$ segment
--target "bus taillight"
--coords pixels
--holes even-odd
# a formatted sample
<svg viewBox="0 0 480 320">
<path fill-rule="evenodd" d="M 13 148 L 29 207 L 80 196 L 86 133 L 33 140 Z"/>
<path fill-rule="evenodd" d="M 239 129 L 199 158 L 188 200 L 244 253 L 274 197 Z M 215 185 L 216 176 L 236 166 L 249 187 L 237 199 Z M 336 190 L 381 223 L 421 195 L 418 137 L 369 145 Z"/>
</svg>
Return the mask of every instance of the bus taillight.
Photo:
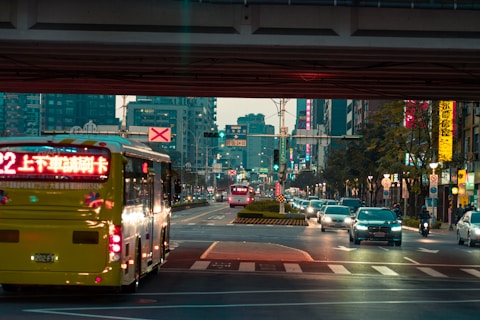
<svg viewBox="0 0 480 320">
<path fill-rule="evenodd" d="M 122 244 L 122 233 L 121 226 L 112 225 L 110 228 L 109 241 L 109 252 L 110 260 L 111 262 L 120 261 L 121 252 Z"/>
</svg>

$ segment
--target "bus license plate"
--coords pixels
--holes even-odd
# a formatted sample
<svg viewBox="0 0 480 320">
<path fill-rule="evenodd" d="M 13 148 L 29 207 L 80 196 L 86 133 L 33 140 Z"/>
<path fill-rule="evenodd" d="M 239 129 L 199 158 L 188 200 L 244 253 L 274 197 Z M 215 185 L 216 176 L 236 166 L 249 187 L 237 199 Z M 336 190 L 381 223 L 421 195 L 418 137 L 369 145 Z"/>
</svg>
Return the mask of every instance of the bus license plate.
<svg viewBox="0 0 480 320">
<path fill-rule="evenodd" d="M 38 253 L 34 255 L 34 261 L 40 263 L 53 263 L 55 255 L 50 253 Z"/>
</svg>

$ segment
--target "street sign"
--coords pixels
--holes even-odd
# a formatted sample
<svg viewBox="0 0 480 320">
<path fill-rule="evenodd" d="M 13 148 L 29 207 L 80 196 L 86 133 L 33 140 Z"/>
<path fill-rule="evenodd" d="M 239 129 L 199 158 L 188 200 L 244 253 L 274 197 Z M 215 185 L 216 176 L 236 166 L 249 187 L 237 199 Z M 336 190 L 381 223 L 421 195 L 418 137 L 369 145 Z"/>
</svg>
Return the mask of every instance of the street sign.
<svg viewBox="0 0 480 320">
<path fill-rule="evenodd" d="M 429 181 L 430 179 L 429 196 L 431 198 L 437 198 L 438 196 L 438 175 L 434 174 L 432 174 L 431 173 Z"/>
<path fill-rule="evenodd" d="M 226 125 L 225 136 L 225 146 L 246 147 L 247 145 L 247 125 Z"/>
<path fill-rule="evenodd" d="M 150 127 L 148 131 L 148 141 L 151 142 L 171 142 L 171 128 L 160 128 Z"/>
<path fill-rule="evenodd" d="M 390 191 L 389 189 L 385 189 L 383 192 L 383 198 L 386 199 L 390 199 Z"/>
<path fill-rule="evenodd" d="M 281 137 L 280 142 L 280 162 L 281 164 L 285 164 L 286 162 L 286 139 L 285 137 Z"/>
<path fill-rule="evenodd" d="M 222 164 L 220 163 L 213 163 L 212 166 L 212 172 L 215 173 L 221 173 L 222 171 Z"/>
</svg>

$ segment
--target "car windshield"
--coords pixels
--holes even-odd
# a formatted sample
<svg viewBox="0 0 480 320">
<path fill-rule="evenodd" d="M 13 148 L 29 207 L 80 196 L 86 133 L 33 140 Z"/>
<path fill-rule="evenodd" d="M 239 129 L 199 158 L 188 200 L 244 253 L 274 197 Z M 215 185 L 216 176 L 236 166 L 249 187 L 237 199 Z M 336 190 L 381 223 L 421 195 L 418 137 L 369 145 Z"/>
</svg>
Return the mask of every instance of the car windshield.
<svg viewBox="0 0 480 320">
<path fill-rule="evenodd" d="M 480 223 L 480 212 L 473 212 L 471 216 L 471 223 Z"/>
<path fill-rule="evenodd" d="M 327 206 L 325 210 L 325 213 L 328 214 L 345 215 L 350 215 L 350 211 L 348 207 L 341 207 Z"/>
<path fill-rule="evenodd" d="M 354 207 L 357 207 L 361 206 L 361 202 L 359 200 L 355 199 L 343 199 L 342 202 L 343 205 Z"/>
<path fill-rule="evenodd" d="M 322 201 L 310 201 L 310 206 L 314 208 L 320 208 L 324 202 Z"/>
<path fill-rule="evenodd" d="M 394 220 L 394 215 L 392 214 L 394 213 L 389 210 L 361 210 L 358 214 L 358 219 L 361 220 Z"/>
</svg>

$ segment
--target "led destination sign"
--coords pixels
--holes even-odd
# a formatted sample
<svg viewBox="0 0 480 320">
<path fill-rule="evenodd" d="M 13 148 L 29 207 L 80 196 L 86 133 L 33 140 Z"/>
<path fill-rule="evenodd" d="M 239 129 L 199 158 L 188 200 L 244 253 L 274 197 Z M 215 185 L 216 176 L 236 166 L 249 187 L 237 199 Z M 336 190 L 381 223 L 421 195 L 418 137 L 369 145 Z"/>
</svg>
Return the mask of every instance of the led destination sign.
<svg viewBox="0 0 480 320">
<path fill-rule="evenodd" d="M 0 151 L 0 178 L 7 179 L 38 179 L 42 180 L 71 179 L 102 180 L 106 180 L 109 170 L 109 159 L 105 155 L 99 154 L 60 153 L 23 152 L 9 151 Z"/>
</svg>

